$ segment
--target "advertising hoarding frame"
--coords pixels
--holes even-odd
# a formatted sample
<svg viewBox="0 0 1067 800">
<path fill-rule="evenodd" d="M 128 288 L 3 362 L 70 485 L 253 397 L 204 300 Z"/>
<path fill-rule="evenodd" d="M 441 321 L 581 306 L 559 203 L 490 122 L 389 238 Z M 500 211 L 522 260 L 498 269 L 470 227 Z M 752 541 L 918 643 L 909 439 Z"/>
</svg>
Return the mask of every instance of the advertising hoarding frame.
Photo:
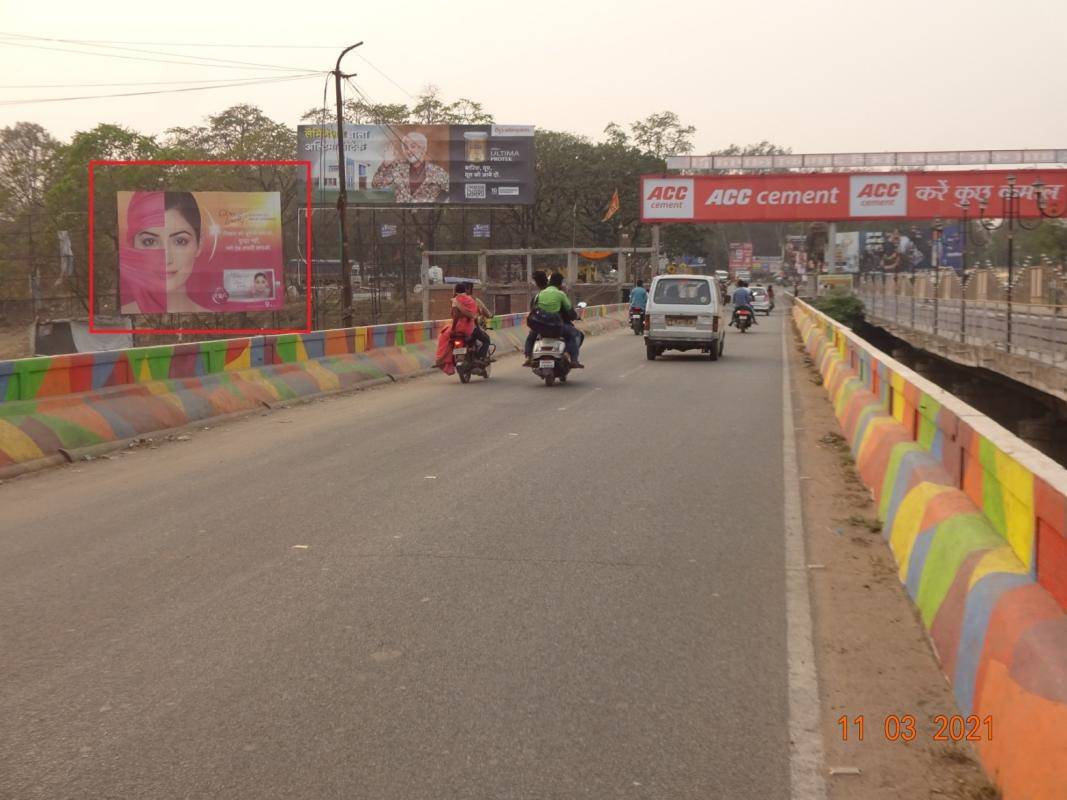
<svg viewBox="0 0 1067 800">
<path fill-rule="evenodd" d="M 244 160 L 234 161 L 212 160 L 89 160 L 88 165 L 88 268 L 89 332 L 102 334 L 119 333 L 147 334 L 270 335 L 312 332 L 312 309 L 310 288 L 312 281 L 312 214 L 306 214 L 306 284 L 309 288 L 305 301 L 306 324 L 304 328 L 144 328 L 120 329 L 95 327 L 95 237 L 94 226 L 95 204 L 95 167 L 102 166 L 283 166 L 303 167 L 306 175 L 307 201 L 311 206 L 311 162 L 307 160 Z"/>
<path fill-rule="evenodd" d="M 974 210 L 985 198 L 989 217 L 999 215 L 1008 177 L 1015 176 L 1020 218 L 1040 217 L 1029 181 L 1042 179 L 1056 204 L 1067 204 L 1067 168 L 1046 168 L 1042 169 L 925 171 L 876 173 L 862 172 L 820 172 L 710 175 L 642 174 L 640 220 L 649 224 L 693 224 L 821 221 L 838 222 L 904 219 L 953 219 L 963 214 L 959 206 L 949 206 L 953 199 L 965 198 Z M 959 184 L 971 176 L 983 183 L 972 185 Z M 713 204 L 721 215 L 703 211 Z M 809 206 L 801 214 L 799 206 Z"/>
</svg>

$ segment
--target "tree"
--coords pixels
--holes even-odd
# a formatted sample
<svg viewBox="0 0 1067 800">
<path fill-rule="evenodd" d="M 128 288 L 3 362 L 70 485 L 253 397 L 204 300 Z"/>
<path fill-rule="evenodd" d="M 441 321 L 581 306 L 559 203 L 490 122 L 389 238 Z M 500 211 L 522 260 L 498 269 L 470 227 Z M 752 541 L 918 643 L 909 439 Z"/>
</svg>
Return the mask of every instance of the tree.
<svg viewBox="0 0 1067 800">
<path fill-rule="evenodd" d="M 677 114 L 669 110 L 651 114 L 643 120 L 632 123 L 631 128 L 634 144 L 642 151 L 663 159 L 670 155 L 690 153 L 693 149 L 692 137 L 696 130 L 694 126 L 683 126 Z"/>
<path fill-rule="evenodd" d="M 0 129 L 0 219 L 13 220 L 22 213 L 36 211 L 41 201 L 58 143 L 44 128 L 35 123 L 20 122 L 13 126 Z"/>
</svg>

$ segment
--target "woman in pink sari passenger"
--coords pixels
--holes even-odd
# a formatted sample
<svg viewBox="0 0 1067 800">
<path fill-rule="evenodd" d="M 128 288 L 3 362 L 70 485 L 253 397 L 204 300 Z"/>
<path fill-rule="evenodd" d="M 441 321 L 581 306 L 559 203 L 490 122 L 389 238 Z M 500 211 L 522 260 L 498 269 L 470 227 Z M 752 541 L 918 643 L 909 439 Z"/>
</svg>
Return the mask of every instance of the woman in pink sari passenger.
<svg viewBox="0 0 1067 800">
<path fill-rule="evenodd" d="M 435 366 L 441 369 L 448 375 L 454 374 L 455 364 L 452 354 L 452 335 L 461 335 L 465 338 L 469 337 L 474 329 L 478 312 L 477 302 L 469 292 L 471 284 L 462 282 L 456 285 L 455 292 L 451 305 L 452 311 L 451 323 L 444 328 L 439 335 L 436 354 Z"/>
</svg>

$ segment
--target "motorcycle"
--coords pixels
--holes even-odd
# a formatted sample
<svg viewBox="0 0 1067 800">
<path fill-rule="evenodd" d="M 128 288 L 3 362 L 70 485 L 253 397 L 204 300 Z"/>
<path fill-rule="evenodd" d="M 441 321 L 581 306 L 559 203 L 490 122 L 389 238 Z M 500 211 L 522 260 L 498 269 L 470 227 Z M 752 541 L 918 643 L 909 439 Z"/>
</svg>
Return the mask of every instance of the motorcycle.
<svg viewBox="0 0 1067 800">
<path fill-rule="evenodd" d="M 736 324 L 740 333 L 745 333 L 752 324 L 752 312 L 746 308 L 740 308 L 735 311 Z"/>
<path fill-rule="evenodd" d="M 455 364 L 455 370 L 462 384 L 469 383 L 472 375 L 479 375 L 486 379 L 490 378 L 491 366 L 490 358 L 496 349 L 496 344 L 490 344 L 489 350 L 485 358 L 476 356 L 477 342 L 469 342 L 463 334 L 456 334 L 452 340 L 452 353 Z"/>
<path fill-rule="evenodd" d="M 551 388 L 558 379 L 560 383 L 566 383 L 568 375 L 572 368 L 569 359 L 565 358 L 565 340 L 561 338 L 539 336 L 535 342 L 532 354 L 532 372 L 544 381 L 546 386 Z M 579 319 L 588 303 L 583 302 L 577 305 Z"/>
<path fill-rule="evenodd" d="M 645 313 L 643 309 L 635 307 L 630 307 L 630 325 L 635 335 L 642 335 L 644 331 L 644 319 Z"/>
</svg>

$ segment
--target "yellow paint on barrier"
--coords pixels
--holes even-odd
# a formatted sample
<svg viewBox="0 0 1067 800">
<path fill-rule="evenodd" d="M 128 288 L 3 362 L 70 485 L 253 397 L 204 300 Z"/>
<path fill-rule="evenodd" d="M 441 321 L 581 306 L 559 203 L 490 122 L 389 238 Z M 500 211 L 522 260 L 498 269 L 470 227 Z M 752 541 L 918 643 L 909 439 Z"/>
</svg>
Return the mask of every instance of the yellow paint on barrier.
<svg viewBox="0 0 1067 800">
<path fill-rule="evenodd" d="M 28 435 L 11 423 L 0 419 L 0 451 L 17 463 L 36 459 L 44 457 L 44 453 Z"/>
<path fill-rule="evenodd" d="M 982 557 L 972 574 L 969 582 L 968 591 L 972 589 L 979 580 L 987 575 L 995 573 L 1028 574 L 1028 568 L 1021 563 L 1010 546 L 1006 544 L 1004 547 L 998 548 L 987 553 Z"/>
<path fill-rule="evenodd" d="M 921 531 L 922 520 L 931 501 L 945 492 L 958 491 L 953 487 L 923 481 L 907 493 L 901 502 L 895 515 L 890 537 L 890 546 L 898 563 L 898 574 L 901 581 L 906 583 L 908 566 L 915 541 Z"/>
<path fill-rule="evenodd" d="M 322 391 L 333 391 L 341 388 L 340 380 L 338 376 L 323 367 L 316 361 L 308 361 L 304 368 L 316 381 L 319 385 Z"/>
<path fill-rule="evenodd" d="M 904 398 L 905 382 L 902 376 L 894 370 L 891 374 L 891 390 L 894 396 L 892 404 L 893 412 L 893 416 L 900 424 L 904 425 L 904 417 L 905 407 Z"/>
<path fill-rule="evenodd" d="M 229 371 L 233 372 L 251 368 L 251 347 L 245 347 L 237 357 L 224 366 L 225 371 Z"/>
<path fill-rule="evenodd" d="M 1029 570 L 1033 566 L 1035 533 L 1034 512 L 1034 487 L 1033 474 L 1010 456 L 997 449 L 995 452 L 996 478 L 1000 484 L 1006 528 L 1006 538 L 1017 556 Z"/>
</svg>

